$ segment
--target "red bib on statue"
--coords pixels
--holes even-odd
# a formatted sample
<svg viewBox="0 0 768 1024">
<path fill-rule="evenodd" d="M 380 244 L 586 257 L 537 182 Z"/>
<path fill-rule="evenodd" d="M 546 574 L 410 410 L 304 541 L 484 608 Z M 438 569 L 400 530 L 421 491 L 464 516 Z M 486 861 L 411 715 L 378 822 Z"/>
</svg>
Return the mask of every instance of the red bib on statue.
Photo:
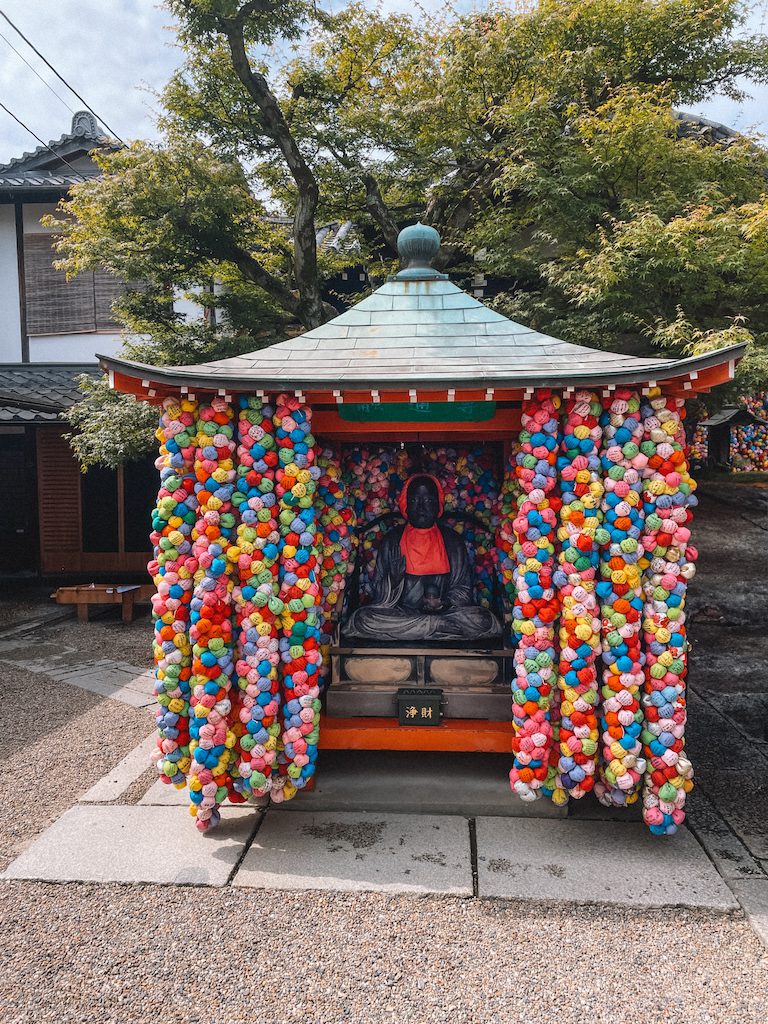
<svg viewBox="0 0 768 1024">
<path fill-rule="evenodd" d="M 418 529 L 407 523 L 404 529 L 400 544 L 400 550 L 406 560 L 406 573 L 416 576 L 446 574 L 451 570 L 442 535 L 438 526 L 434 525 L 426 529 Z M 409 485 L 413 479 L 423 479 L 426 474 L 412 478 L 406 483 L 399 497 L 399 509 L 407 520 L 407 494 Z M 436 484 L 439 501 L 439 514 L 443 513 L 443 490 L 438 480 L 430 474 L 429 478 Z"/>
</svg>

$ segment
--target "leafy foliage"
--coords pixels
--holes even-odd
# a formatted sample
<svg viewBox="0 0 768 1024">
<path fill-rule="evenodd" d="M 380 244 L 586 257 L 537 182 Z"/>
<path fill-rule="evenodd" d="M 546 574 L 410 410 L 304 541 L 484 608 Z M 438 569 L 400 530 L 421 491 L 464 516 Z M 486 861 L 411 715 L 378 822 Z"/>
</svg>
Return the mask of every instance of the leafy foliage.
<svg viewBox="0 0 768 1024">
<path fill-rule="evenodd" d="M 162 95 L 163 146 L 142 144 L 98 158 L 103 176 L 75 188 L 60 220 L 62 264 L 71 274 L 103 262 L 126 278 L 150 283 L 121 303 L 133 357 L 179 363 L 278 337 L 287 319 L 312 328 L 336 312 L 322 296 L 333 276 L 353 263 L 376 261 L 382 273 L 395 267 L 397 228 L 418 218 L 441 231 L 441 268 L 467 275 L 483 271 L 509 283 L 495 304 L 514 319 L 580 344 L 642 353 L 661 347 L 679 353 L 748 340 L 741 378 L 752 386 L 768 382 L 768 329 L 765 306 L 767 152 L 753 139 L 714 132 L 676 109 L 720 93 L 739 99 L 751 83 L 768 81 L 768 44 L 743 30 L 747 5 L 739 0 L 499 0 L 460 18 L 447 5 L 385 17 L 377 7 L 355 0 L 333 15 L 308 0 L 169 0 L 185 59 Z M 205 308 L 215 277 L 220 324 L 182 325 L 168 304 L 172 290 L 184 292 Z M 335 219 L 355 222 L 357 251 L 347 253 L 316 246 L 316 224 Z M 272 213 L 292 218 L 291 236 Z"/>
<path fill-rule="evenodd" d="M 107 377 L 94 378 L 88 374 L 80 374 L 78 378 L 78 387 L 85 397 L 69 409 L 64 416 L 76 430 L 66 435 L 84 473 L 91 466 L 98 464 L 114 469 L 122 463 L 147 455 L 158 420 L 158 414 L 156 409 L 119 392 L 110 389 Z"/>
</svg>

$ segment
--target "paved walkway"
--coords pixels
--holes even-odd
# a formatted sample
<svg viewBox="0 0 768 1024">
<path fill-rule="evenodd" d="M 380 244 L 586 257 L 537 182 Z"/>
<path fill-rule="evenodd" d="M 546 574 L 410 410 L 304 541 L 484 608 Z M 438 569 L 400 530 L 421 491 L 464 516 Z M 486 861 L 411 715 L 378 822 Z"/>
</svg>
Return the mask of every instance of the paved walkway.
<svg viewBox="0 0 768 1024">
<path fill-rule="evenodd" d="M 530 816 L 541 805 L 519 805 L 483 776 L 482 758 L 463 763 L 464 775 L 453 765 L 429 758 L 431 776 L 396 759 L 387 767 L 386 755 L 325 754 L 321 786 L 285 806 L 264 809 L 224 806 L 221 827 L 201 835 L 189 817 L 187 793 L 156 781 L 134 806 L 114 803 L 146 769 L 155 737 L 151 734 L 17 858 L 0 878 L 58 882 L 145 883 L 282 890 L 316 889 L 339 892 L 364 892 L 589 902 L 644 908 L 675 906 L 729 912 L 744 908 L 754 929 L 768 946 L 768 878 L 762 866 L 704 793 L 694 790 L 689 825 L 667 840 L 651 836 L 643 824 L 597 806 L 577 805 L 564 821 Z M 83 660 L 75 649 L 49 644 L 42 629 L 33 639 L 34 660 L 19 660 L 17 639 L 0 640 L 0 660 L 139 708 L 152 706 L 152 673 L 109 658 Z M 521 817 L 488 813 L 504 799 L 505 812 Z"/>
<path fill-rule="evenodd" d="M 136 707 L 148 707 L 157 703 L 153 691 L 154 673 L 111 658 L 85 658 L 76 647 L 46 640 L 47 629 L 30 629 L 29 625 L 5 632 L 0 644 L 0 661 L 22 668 L 30 672 L 43 674 L 59 682 L 65 682 Z"/>
</svg>

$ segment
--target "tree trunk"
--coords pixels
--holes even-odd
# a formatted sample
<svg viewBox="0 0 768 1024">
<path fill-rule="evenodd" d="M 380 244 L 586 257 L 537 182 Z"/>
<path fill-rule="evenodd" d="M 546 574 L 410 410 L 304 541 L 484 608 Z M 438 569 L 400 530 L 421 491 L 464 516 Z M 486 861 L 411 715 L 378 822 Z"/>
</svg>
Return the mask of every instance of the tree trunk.
<svg viewBox="0 0 768 1024">
<path fill-rule="evenodd" d="M 321 296 L 318 277 L 315 224 L 315 215 L 319 194 L 317 182 L 291 133 L 278 102 L 263 76 L 251 68 L 245 47 L 242 11 L 241 15 L 233 19 L 222 19 L 222 29 L 228 41 L 233 67 L 238 77 L 261 112 L 266 125 L 280 149 L 297 187 L 297 199 L 293 231 L 295 278 L 299 294 L 298 315 L 303 325 L 309 329 L 321 325 L 327 318 Z"/>
</svg>

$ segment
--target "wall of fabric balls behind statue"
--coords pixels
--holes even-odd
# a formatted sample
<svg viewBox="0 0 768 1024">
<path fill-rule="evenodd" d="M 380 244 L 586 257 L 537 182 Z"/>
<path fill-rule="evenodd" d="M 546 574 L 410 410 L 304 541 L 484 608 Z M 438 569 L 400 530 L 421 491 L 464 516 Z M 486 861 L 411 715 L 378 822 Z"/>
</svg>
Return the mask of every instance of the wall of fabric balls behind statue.
<svg viewBox="0 0 768 1024">
<path fill-rule="evenodd" d="M 768 472 L 768 393 L 764 392 L 754 396 L 745 397 L 742 401 L 754 416 L 767 421 L 765 425 L 753 424 L 738 426 L 731 431 L 731 441 L 730 450 L 732 469 L 739 472 L 759 471 Z"/>
<path fill-rule="evenodd" d="M 434 475 L 441 483 L 444 493 L 444 524 L 464 536 L 475 577 L 476 602 L 490 608 L 493 599 L 494 539 L 498 518 L 500 446 L 388 445 L 352 446 L 344 453 L 343 474 L 360 528 L 359 539 L 363 561 L 360 577 L 360 601 L 364 604 L 371 600 L 373 574 L 379 545 L 386 531 L 401 522 L 397 501 L 408 476 L 421 472 Z"/>
<path fill-rule="evenodd" d="M 357 557 L 362 559 L 361 588 L 365 594 L 383 523 L 368 527 L 395 506 L 404 482 L 414 472 L 432 472 L 446 488 L 446 520 L 465 535 L 474 559 L 478 601 L 489 602 L 496 577 L 514 608 L 515 669 L 511 787 L 522 800 L 550 799 L 561 804 L 594 791 L 603 803 L 621 806 L 642 798 L 644 818 L 654 833 L 672 834 L 682 820 L 693 771 L 685 753 L 687 651 L 685 597 L 697 554 L 689 542 L 696 487 L 688 472 L 683 403 L 653 388 L 644 396 L 625 388 L 601 396 L 585 390 L 564 397 L 543 388 L 523 403 L 522 428 L 503 467 L 500 446 L 337 446 L 314 438 L 311 408 L 294 396 L 165 400 L 158 430 L 160 487 L 152 521 L 155 644 L 158 741 L 153 757 L 164 782 L 189 790 L 192 816 L 201 831 L 218 824 L 222 801 L 290 800 L 311 782 L 317 759 L 321 702 L 333 617 Z"/>
</svg>

